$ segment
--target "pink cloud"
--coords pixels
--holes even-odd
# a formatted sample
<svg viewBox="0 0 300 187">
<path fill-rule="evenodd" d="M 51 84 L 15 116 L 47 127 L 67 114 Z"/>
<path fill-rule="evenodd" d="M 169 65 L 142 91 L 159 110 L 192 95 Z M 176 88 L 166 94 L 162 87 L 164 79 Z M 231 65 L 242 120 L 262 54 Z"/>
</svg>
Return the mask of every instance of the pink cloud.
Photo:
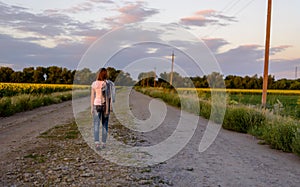
<svg viewBox="0 0 300 187">
<path fill-rule="evenodd" d="M 184 25 L 193 26 L 201 26 L 199 27 L 210 25 L 214 25 L 225 26 L 227 25 L 231 22 L 236 22 L 235 17 L 231 17 L 229 16 L 223 15 L 214 10 L 210 9 L 206 9 L 208 10 L 200 10 L 194 13 L 194 15 L 182 18 L 181 17 L 180 23 Z"/>
<path fill-rule="evenodd" d="M 143 21 L 149 17 L 153 15 L 158 13 L 158 10 L 156 9 L 146 8 L 142 2 L 139 2 L 135 4 L 129 4 L 116 10 L 121 14 L 117 16 L 105 18 L 106 23 L 114 27 L 126 24 L 138 22 Z"/>
<path fill-rule="evenodd" d="M 97 40 L 99 38 L 95 36 L 86 36 L 84 40 L 84 43 L 86 43 L 90 45 L 91 44 Z"/>
<path fill-rule="evenodd" d="M 195 14 L 198 15 L 208 15 L 216 13 L 216 11 L 211 9 L 207 9 L 209 10 L 201 10 L 196 12 Z"/>
<path fill-rule="evenodd" d="M 77 13 L 87 11 L 92 10 L 94 6 L 92 5 L 94 4 L 87 2 L 83 2 L 85 3 L 81 3 L 72 7 L 68 9 L 66 9 L 63 11 L 76 14 Z"/>
</svg>

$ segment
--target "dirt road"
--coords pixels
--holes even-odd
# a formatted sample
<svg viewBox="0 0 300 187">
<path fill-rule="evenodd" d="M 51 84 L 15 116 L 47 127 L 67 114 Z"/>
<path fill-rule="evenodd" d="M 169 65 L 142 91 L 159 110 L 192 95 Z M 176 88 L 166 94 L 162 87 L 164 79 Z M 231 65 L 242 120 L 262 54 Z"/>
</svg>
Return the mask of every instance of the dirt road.
<svg viewBox="0 0 300 187">
<path fill-rule="evenodd" d="M 199 144 L 205 130 L 206 124 L 209 122 L 201 117 L 197 128 L 191 140 L 180 153 L 163 164 L 158 167 L 153 169 L 151 172 L 166 177 L 178 186 L 300 186 L 300 157 L 293 154 L 271 149 L 266 145 L 259 145 L 258 140 L 250 135 L 233 132 L 227 130 L 221 129 L 214 143 L 203 153 L 198 152 Z M 157 129 L 151 132 L 143 134 L 143 138 L 152 144 L 155 144 L 162 141 L 170 135 L 180 115 L 180 111 L 176 108 L 168 106 L 168 111 L 165 119 L 162 125 Z M 150 115 L 146 107 L 140 107 L 145 106 L 152 99 L 139 93 L 133 93 L 134 98 L 131 102 L 133 113 L 137 116 L 145 116 Z"/>
<path fill-rule="evenodd" d="M 28 142 L 33 141 L 41 133 L 57 125 L 71 123 L 74 117 L 72 107 L 72 101 L 67 101 L 62 103 L 38 108 L 31 111 L 24 112 L 16 114 L 10 117 L 0 118 L 0 157 L 13 150 L 15 150 L 19 147 L 23 147 Z M 77 100 L 77 103 L 82 105 L 82 110 L 86 107 L 86 103 L 89 103 L 87 98 L 82 98 Z"/>
<path fill-rule="evenodd" d="M 155 184 L 143 180 L 139 185 L 180 186 L 299 186 L 300 182 L 300 158 L 296 155 L 271 149 L 267 146 L 257 144 L 258 140 L 249 135 L 232 132 L 222 129 L 214 142 L 205 152 L 201 153 L 198 151 L 199 143 L 208 122 L 204 119 L 200 118 L 198 125 L 193 137 L 185 147 L 176 155 L 172 158 L 159 164 L 152 166 L 143 172 L 139 173 L 135 173 L 135 177 L 141 179 L 150 179 L 154 180 L 155 176 L 160 176 L 159 182 Z M 0 146 L 1 144 L 0 157 L 2 160 L 2 164 L 5 164 L 5 156 L 12 152 L 17 152 L 24 149 L 24 145 L 35 147 L 40 142 L 36 140 L 36 136 L 54 126 L 71 122 L 73 118 L 72 103 L 69 101 L 60 104 L 44 107 L 27 112 L 17 114 L 11 117 L 0 119 Z M 152 131 L 145 133 L 138 133 L 138 137 L 143 139 L 139 146 L 154 145 L 162 141 L 172 134 L 180 115 L 180 110 L 173 107 L 167 106 L 167 113 L 162 125 Z M 139 119 L 147 119 L 150 115 L 148 106 L 152 98 L 133 91 L 130 96 L 130 106 L 134 115 Z M 88 106 L 88 98 L 81 99 L 83 109 Z M 111 119 L 111 122 L 116 121 L 116 119 Z M 7 168 L 2 165 L 2 169 Z"/>
</svg>

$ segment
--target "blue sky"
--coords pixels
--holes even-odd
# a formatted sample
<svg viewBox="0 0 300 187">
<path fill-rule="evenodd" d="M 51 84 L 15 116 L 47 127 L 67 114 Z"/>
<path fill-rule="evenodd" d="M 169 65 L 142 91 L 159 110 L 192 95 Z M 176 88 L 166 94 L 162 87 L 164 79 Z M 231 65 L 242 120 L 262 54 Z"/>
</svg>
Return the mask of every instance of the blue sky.
<svg viewBox="0 0 300 187">
<path fill-rule="evenodd" d="M 193 0 L 177 1 L 165 0 L 131 1 L 91 0 L 63 0 L 59 1 L 13 0 L 2 1 L 0 3 L 0 40 L 1 44 L 0 57 L 0 65 L 13 67 L 18 70 L 28 66 L 46 66 L 55 65 L 75 69 L 89 46 L 95 41 L 111 30 L 128 24 L 149 22 L 174 23 L 183 27 L 197 38 L 204 41 L 218 60 L 223 74 L 246 75 L 262 74 L 264 52 L 267 0 Z M 299 22 L 300 14 L 298 10 L 300 0 L 282 1 L 273 1 L 272 28 L 270 66 L 269 72 L 277 78 L 295 78 L 295 67 L 300 68 L 300 26 Z"/>
</svg>

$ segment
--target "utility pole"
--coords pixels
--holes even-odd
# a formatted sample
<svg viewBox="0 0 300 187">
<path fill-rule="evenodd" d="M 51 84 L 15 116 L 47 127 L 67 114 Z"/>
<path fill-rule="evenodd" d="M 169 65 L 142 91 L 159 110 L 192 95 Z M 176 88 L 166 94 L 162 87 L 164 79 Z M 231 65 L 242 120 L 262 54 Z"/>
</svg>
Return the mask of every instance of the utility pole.
<svg viewBox="0 0 300 187">
<path fill-rule="evenodd" d="M 266 105 L 267 92 L 268 80 L 268 75 L 269 61 L 269 57 L 270 41 L 271 23 L 272 4 L 272 0 L 268 0 L 268 6 L 267 19 L 266 36 L 265 53 L 264 69 L 263 82 L 262 102 L 262 106 L 265 107 Z"/>
<path fill-rule="evenodd" d="M 170 81 L 170 85 L 174 84 L 173 83 L 173 75 L 174 61 L 174 52 L 173 50 L 172 57 L 172 63 L 171 68 Z"/>
<path fill-rule="evenodd" d="M 156 79 L 155 81 L 156 77 L 156 66 L 154 69 L 154 87 L 156 87 Z"/>
<path fill-rule="evenodd" d="M 298 76 L 297 73 L 297 65 L 295 68 L 295 78 L 296 80 Z"/>
<path fill-rule="evenodd" d="M 147 81 L 147 87 L 149 87 L 149 72 L 147 72 L 147 79 L 146 77 Z"/>
</svg>

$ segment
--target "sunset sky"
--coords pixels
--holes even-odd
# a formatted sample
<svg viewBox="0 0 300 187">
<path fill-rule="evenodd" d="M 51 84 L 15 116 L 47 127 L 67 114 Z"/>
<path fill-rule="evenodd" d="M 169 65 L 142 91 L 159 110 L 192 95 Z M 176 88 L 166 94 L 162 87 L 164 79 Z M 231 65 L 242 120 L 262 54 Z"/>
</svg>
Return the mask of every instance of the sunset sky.
<svg viewBox="0 0 300 187">
<path fill-rule="evenodd" d="M 133 23 L 154 22 L 179 24 L 196 37 L 204 41 L 213 53 L 218 61 L 223 75 L 262 75 L 264 53 L 267 0 L 195 0 L 173 1 L 169 0 L 127 1 L 97 0 L 63 0 L 59 1 L 31 0 L 0 0 L 0 66 L 9 66 L 16 70 L 20 70 L 25 67 L 32 66 L 46 66 L 55 65 L 75 69 L 83 55 L 91 44 L 106 33 L 114 29 Z M 270 67 L 269 72 L 277 78 L 295 79 L 295 67 L 298 67 L 298 79 L 300 74 L 300 21 L 299 0 L 273 1 Z"/>
</svg>

